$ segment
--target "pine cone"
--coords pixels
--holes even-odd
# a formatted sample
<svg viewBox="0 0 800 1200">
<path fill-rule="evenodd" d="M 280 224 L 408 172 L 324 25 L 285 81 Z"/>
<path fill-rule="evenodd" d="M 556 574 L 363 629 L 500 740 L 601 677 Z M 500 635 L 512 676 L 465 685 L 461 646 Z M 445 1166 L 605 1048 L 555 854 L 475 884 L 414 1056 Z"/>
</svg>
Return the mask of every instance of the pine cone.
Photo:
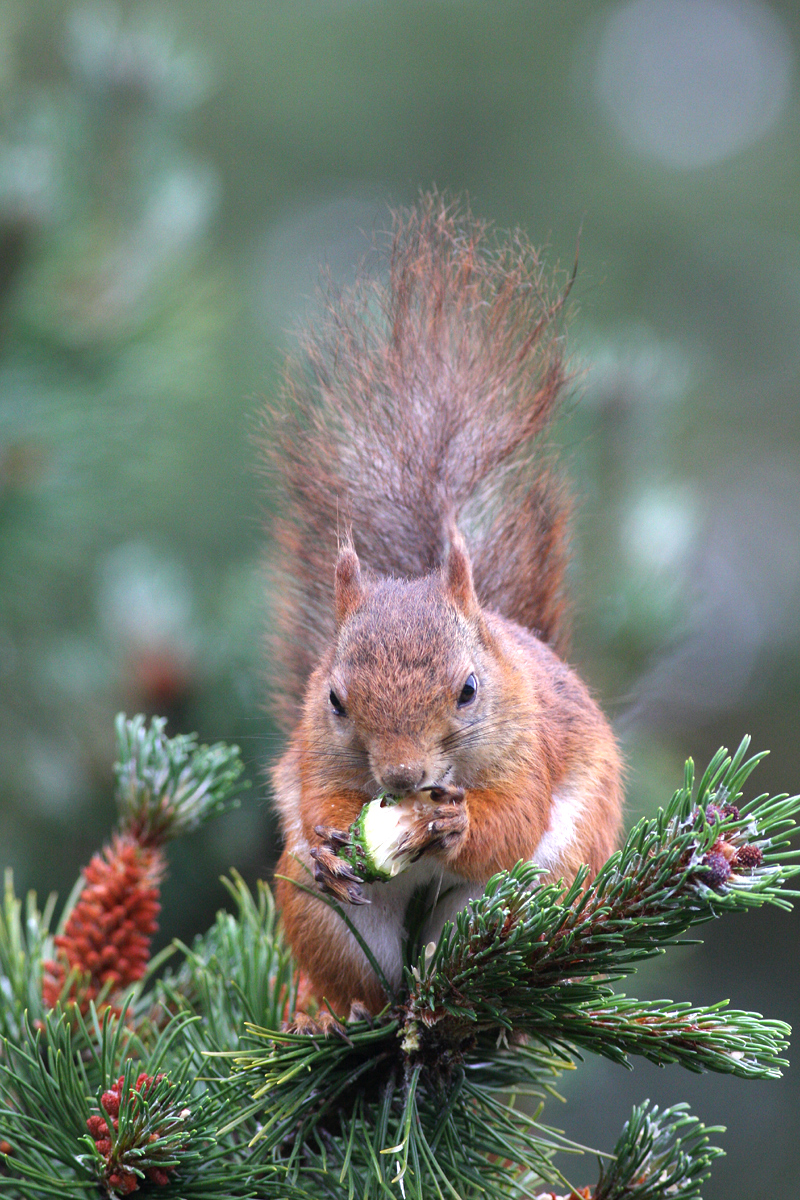
<svg viewBox="0 0 800 1200">
<path fill-rule="evenodd" d="M 44 963 L 43 998 L 47 1007 L 53 1007 L 61 996 L 66 978 L 73 971 L 80 973 L 66 998 L 66 1003 L 76 1003 L 84 1014 L 105 988 L 111 997 L 124 990 L 143 976 L 149 960 L 151 940 L 157 929 L 160 882 L 164 873 L 163 855 L 157 847 L 142 847 L 130 836 L 120 835 L 100 854 L 95 855 L 84 872 L 85 885 L 62 933 L 55 938 L 57 957 Z"/>
</svg>

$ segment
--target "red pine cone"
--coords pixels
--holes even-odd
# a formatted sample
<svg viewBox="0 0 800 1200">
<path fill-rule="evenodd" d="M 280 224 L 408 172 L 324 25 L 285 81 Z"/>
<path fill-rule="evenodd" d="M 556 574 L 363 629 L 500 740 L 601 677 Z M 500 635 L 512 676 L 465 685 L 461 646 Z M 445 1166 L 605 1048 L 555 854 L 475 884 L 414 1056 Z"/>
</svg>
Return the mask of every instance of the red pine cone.
<svg viewBox="0 0 800 1200">
<path fill-rule="evenodd" d="M 101 1095 L 100 1104 L 108 1119 L 94 1113 L 87 1120 L 87 1127 L 96 1145 L 98 1151 L 106 1161 L 106 1171 L 105 1178 L 108 1188 L 126 1196 L 139 1188 L 139 1177 L 132 1171 L 128 1170 L 118 1162 L 113 1162 L 113 1148 L 109 1133 L 108 1120 L 116 1130 L 119 1126 L 118 1116 L 125 1076 L 120 1076 L 115 1084 Z M 145 1096 L 153 1085 L 165 1077 L 162 1073 L 153 1077 L 141 1072 L 131 1090 L 131 1096 L 135 1093 Z M 166 1186 L 170 1181 L 169 1174 L 175 1166 L 145 1168 L 145 1176 L 157 1186 Z M 158 1141 L 156 1133 L 149 1136 L 149 1142 Z"/>
<path fill-rule="evenodd" d="M 753 844 L 746 844 L 738 849 L 735 855 L 733 862 L 736 869 L 742 868 L 749 869 L 760 866 L 763 862 L 763 854 L 760 848 Z"/>
<path fill-rule="evenodd" d="M 709 868 L 702 881 L 709 887 L 716 888 L 726 883 L 731 874 L 731 868 L 727 858 L 723 853 L 716 851 L 708 854 L 704 859 L 704 865 Z"/>
<path fill-rule="evenodd" d="M 142 977 L 149 961 L 151 940 L 157 929 L 157 916 L 160 909 L 159 886 L 166 866 L 159 848 L 140 846 L 130 835 L 119 835 L 84 869 L 85 885 L 61 935 L 54 938 L 58 957 L 44 963 L 43 998 L 47 1007 L 53 1007 L 59 999 L 67 975 L 76 968 L 81 975 L 66 1000 L 78 1004 L 82 1014 L 106 985 L 111 984 L 110 993 L 120 992 Z"/>
<path fill-rule="evenodd" d="M 707 805 L 705 811 L 706 819 L 709 824 L 713 824 L 720 819 L 727 819 L 732 818 L 736 820 L 740 820 L 740 813 L 738 808 L 734 804 L 726 803 L 721 806 L 712 802 Z"/>
<path fill-rule="evenodd" d="M 127 1195 L 138 1189 L 138 1183 L 136 1175 L 131 1172 L 122 1170 L 110 1173 L 107 1177 L 107 1182 L 109 1187 L 123 1195 Z"/>
</svg>

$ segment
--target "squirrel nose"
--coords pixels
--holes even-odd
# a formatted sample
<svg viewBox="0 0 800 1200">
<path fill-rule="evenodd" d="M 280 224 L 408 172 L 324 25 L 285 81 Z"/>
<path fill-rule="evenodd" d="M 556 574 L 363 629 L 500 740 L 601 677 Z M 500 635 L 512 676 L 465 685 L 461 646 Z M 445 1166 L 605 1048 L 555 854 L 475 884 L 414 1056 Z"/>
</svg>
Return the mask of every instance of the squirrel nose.
<svg viewBox="0 0 800 1200">
<path fill-rule="evenodd" d="M 406 793 L 416 791 L 424 781 L 425 775 L 425 768 L 420 765 L 408 765 L 400 763 L 395 766 L 381 771 L 379 779 L 383 787 L 391 793 Z"/>
</svg>

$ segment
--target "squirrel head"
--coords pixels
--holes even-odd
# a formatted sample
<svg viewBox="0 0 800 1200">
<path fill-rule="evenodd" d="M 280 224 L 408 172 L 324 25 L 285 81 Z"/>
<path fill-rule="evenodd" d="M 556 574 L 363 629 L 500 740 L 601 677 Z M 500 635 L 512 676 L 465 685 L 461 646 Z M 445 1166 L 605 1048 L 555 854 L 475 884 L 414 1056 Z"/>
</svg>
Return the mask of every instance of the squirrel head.
<svg viewBox="0 0 800 1200">
<path fill-rule="evenodd" d="M 446 783 L 468 784 L 477 774 L 485 747 L 474 735 L 497 708 L 495 649 L 475 592 L 469 557 L 461 534 L 452 526 L 448 552 L 442 568 L 425 577 L 409 580 L 364 578 L 353 544 L 347 543 L 340 550 L 335 570 L 334 609 L 337 630 L 334 646 L 312 678 L 307 704 L 312 706 L 315 744 L 323 727 L 326 749 L 360 776 L 361 786 L 400 795 Z"/>
</svg>

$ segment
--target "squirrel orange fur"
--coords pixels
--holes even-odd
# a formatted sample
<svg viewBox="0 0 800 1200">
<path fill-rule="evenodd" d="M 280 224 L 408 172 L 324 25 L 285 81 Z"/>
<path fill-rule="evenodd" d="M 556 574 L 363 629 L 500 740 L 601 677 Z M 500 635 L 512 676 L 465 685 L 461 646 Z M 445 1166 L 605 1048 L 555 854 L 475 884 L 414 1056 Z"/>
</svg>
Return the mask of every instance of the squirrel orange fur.
<svg viewBox="0 0 800 1200">
<path fill-rule="evenodd" d="M 616 846 L 621 818 L 620 758 L 611 728 L 575 671 L 560 658 L 566 640 L 563 593 L 568 503 L 545 443 L 567 382 L 559 322 L 564 296 L 551 299 L 540 259 L 520 235 L 498 246 L 486 227 L 430 195 L 396 220 L 386 280 L 362 278 L 351 291 L 330 299 L 327 314 L 305 341 L 305 360 L 287 371 L 287 403 L 275 414 L 267 453 L 279 472 L 288 505 L 276 526 L 278 555 L 275 693 L 293 732 L 272 777 L 286 845 L 278 869 L 277 897 L 287 939 L 315 995 L 341 1017 L 360 1006 L 377 1013 L 388 998 L 363 952 L 341 918 L 313 892 L 314 878 L 342 902 L 393 988 L 401 982 L 406 907 L 415 889 L 428 885 L 434 904 L 427 935 L 432 937 L 496 872 L 523 859 L 541 864 L 552 878 L 572 879 L 583 862 L 595 873 Z M 386 883 L 361 883 L 336 855 L 338 831 L 347 830 L 365 804 L 383 790 L 399 795 L 425 794 L 430 802 L 414 830 L 418 859 Z"/>
</svg>

